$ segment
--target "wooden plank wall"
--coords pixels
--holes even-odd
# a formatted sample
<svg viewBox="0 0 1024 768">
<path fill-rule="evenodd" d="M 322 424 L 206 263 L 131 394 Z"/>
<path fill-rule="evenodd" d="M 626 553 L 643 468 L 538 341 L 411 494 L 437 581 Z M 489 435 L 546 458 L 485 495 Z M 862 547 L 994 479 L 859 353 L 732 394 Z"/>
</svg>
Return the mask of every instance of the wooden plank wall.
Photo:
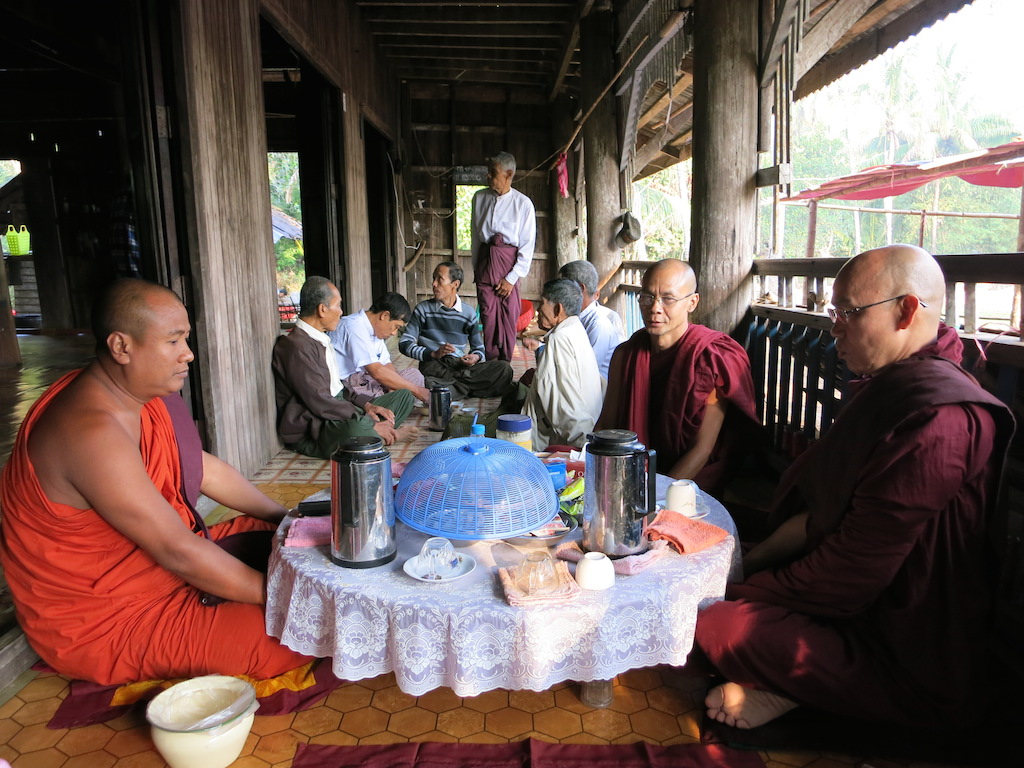
<svg viewBox="0 0 1024 768">
<path fill-rule="evenodd" d="M 192 268 L 197 298 L 195 346 L 204 374 L 203 399 L 211 451 L 251 476 L 280 448 L 275 429 L 273 384 L 269 362 L 278 331 L 275 266 L 271 232 L 258 19 L 262 11 L 310 61 L 345 92 L 344 143 L 346 178 L 345 273 L 361 280 L 369 273 L 363 152 L 360 127 L 363 110 L 386 115 L 396 113 L 371 56 L 369 37 L 354 26 L 355 4 L 315 0 L 233 0 L 215 3 L 181 0 L 183 50 L 192 163 L 192 189 L 196 224 Z M 346 296 L 369 302 L 369 280 L 364 285 L 341 287 Z"/>
<path fill-rule="evenodd" d="M 547 169 L 553 149 L 550 136 L 551 110 L 542 94 L 517 89 L 483 86 L 461 86 L 444 83 L 408 83 L 403 93 L 404 180 L 404 209 L 400 214 L 407 244 L 424 241 L 424 249 L 414 268 L 407 273 L 406 295 L 413 304 L 430 296 L 431 275 L 436 264 L 451 259 L 462 266 L 467 278 L 460 293 L 475 305 L 471 252 L 456 249 L 455 188 L 451 172 L 453 167 L 486 165 L 486 158 L 502 150 L 511 152 L 517 159 L 517 172 L 512 186 L 531 197 L 537 211 L 537 246 L 530 272 L 521 286 L 522 297 L 537 301 L 544 282 L 558 272 L 552 239 L 551 186 Z M 412 250 L 403 251 L 410 258 Z"/>
</svg>

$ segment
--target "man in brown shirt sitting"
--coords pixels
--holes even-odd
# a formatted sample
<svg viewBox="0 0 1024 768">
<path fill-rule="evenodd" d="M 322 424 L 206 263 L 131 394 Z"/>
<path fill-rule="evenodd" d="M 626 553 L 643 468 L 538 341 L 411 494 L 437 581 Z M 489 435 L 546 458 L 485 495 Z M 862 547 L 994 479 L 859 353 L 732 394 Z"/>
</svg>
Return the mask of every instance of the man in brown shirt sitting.
<svg viewBox="0 0 1024 768">
<path fill-rule="evenodd" d="M 413 396 L 408 390 L 396 390 L 371 400 L 366 396 L 353 395 L 344 389 L 328 333 L 336 328 L 341 317 L 341 298 L 338 289 L 326 278 L 314 276 L 307 279 L 300 291 L 299 317 L 295 327 L 289 334 L 278 339 L 273 350 L 272 368 L 275 382 L 278 433 L 287 448 L 309 456 L 328 458 L 342 439 L 355 436 L 379 436 L 387 446 L 415 435 L 417 431 L 413 426 L 401 426 L 413 408 Z"/>
</svg>

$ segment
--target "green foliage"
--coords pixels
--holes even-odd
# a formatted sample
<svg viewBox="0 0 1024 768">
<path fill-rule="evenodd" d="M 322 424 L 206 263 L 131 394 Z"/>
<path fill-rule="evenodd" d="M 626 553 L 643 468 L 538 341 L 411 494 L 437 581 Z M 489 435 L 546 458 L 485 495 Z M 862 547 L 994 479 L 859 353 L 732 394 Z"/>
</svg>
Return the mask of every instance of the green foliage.
<svg viewBox="0 0 1024 768">
<path fill-rule="evenodd" d="M 643 234 L 642 238 L 634 247 L 634 258 L 656 260 L 667 258 L 687 259 L 689 246 L 690 207 L 691 199 L 690 181 L 692 165 L 690 161 L 678 164 L 633 183 L 634 213 L 640 220 Z"/>
<path fill-rule="evenodd" d="M 0 160 L 0 187 L 21 173 L 21 165 L 19 161 L 15 160 Z"/>
<path fill-rule="evenodd" d="M 301 221 L 301 200 L 299 180 L 298 153 L 267 153 L 271 204 L 290 216 Z"/>
<path fill-rule="evenodd" d="M 305 279 L 304 254 L 301 241 L 296 241 L 290 238 L 282 237 L 274 245 L 276 261 L 278 286 L 284 288 L 290 293 L 299 289 Z"/>
<path fill-rule="evenodd" d="M 470 251 L 472 244 L 471 224 L 472 198 L 477 191 L 486 188 L 482 186 L 456 185 L 456 208 L 455 212 L 456 220 L 457 248 L 462 251 Z"/>
</svg>

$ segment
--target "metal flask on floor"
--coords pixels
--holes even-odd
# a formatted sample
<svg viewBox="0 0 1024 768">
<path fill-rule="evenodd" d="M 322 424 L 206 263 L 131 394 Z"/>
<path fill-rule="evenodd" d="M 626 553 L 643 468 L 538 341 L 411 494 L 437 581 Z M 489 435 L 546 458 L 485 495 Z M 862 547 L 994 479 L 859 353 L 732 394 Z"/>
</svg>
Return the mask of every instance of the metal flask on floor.
<svg viewBox="0 0 1024 768">
<path fill-rule="evenodd" d="M 602 430 L 589 436 L 586 446 L 582 545 L 585 551 L 601 552 L 613 558 L 645 552 L 648 547 L 646 532 L 647 515 L 655 511 L 656 495 L 656 451 L 647 449 L 637 439 L 636 433 L 628 430 Z"/>
<path fill-rule="evenodd" d="M 331 457 L 331 510 L 332 532 L 330 557 L 336 564 L 351 568 L 370 568 L 390 562 L 396 557 L 395 513 L 390 456 L 381 439 L 375 437 L 352 437 L 341 441 Z"/>
<path fill-rule="evenodd" d="M 448 424 L 451 414 L 451 392 L 448 386 L 435 385 L 430 389 L 429 417 L 429 430 L 434 431 L 444 431 Z"/>
</svg>

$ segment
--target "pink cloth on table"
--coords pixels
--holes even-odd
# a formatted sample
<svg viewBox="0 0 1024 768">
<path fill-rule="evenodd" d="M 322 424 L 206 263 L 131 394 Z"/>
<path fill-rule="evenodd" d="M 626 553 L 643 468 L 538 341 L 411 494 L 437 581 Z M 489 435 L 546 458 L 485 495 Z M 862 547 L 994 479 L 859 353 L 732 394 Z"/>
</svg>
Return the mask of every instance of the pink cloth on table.
<svg viewBox="0 0 1024 768">
<path fill-rule="evenodd" d="M 653 542 L 645 552 L 627 556 L 612 560 L 615 573 L 622 575 L 633 575 L 642 571 L 649 567 L 663 556 L 670 553 L 671 549 L 667 542 Z M 564 542 L 555 549 L 554 553 L 559 559 L 579 562 L 585 554 L 577 542 Z"/>
<path fill-rule="evenodd" d="M 664 540 L 681 553 L 694 553 L 711 547 L 728 537 L 729 533 L 719 527 L 701 520 L 695 520 L 673 510 L 662 509 L 647 529 L 647 535 L 653 541 Z"/>
<path fill-rule="evenodd" d="M 551 592 L 538 595 L 529 595 L 516 585 L 519 566 L 498 569 L 500 580 L 504 590 L 507 602 L 512 606 L 519 607 L 554 605 L 561 604 L 575 599 L 581 594 L 581 589 L 569 572 L 566 562 L 555 562 L 555 572 L 559 579 L 559 586 Z"/>
<path fill-rule="evenodd" d="M 331 516 L 318 516 L 316 517 L 300 517 L 291 521 L 285 541 L 285 546 L 300 547 L 305 547 L 327 545 L 331 544 Z"/>
</svg>

